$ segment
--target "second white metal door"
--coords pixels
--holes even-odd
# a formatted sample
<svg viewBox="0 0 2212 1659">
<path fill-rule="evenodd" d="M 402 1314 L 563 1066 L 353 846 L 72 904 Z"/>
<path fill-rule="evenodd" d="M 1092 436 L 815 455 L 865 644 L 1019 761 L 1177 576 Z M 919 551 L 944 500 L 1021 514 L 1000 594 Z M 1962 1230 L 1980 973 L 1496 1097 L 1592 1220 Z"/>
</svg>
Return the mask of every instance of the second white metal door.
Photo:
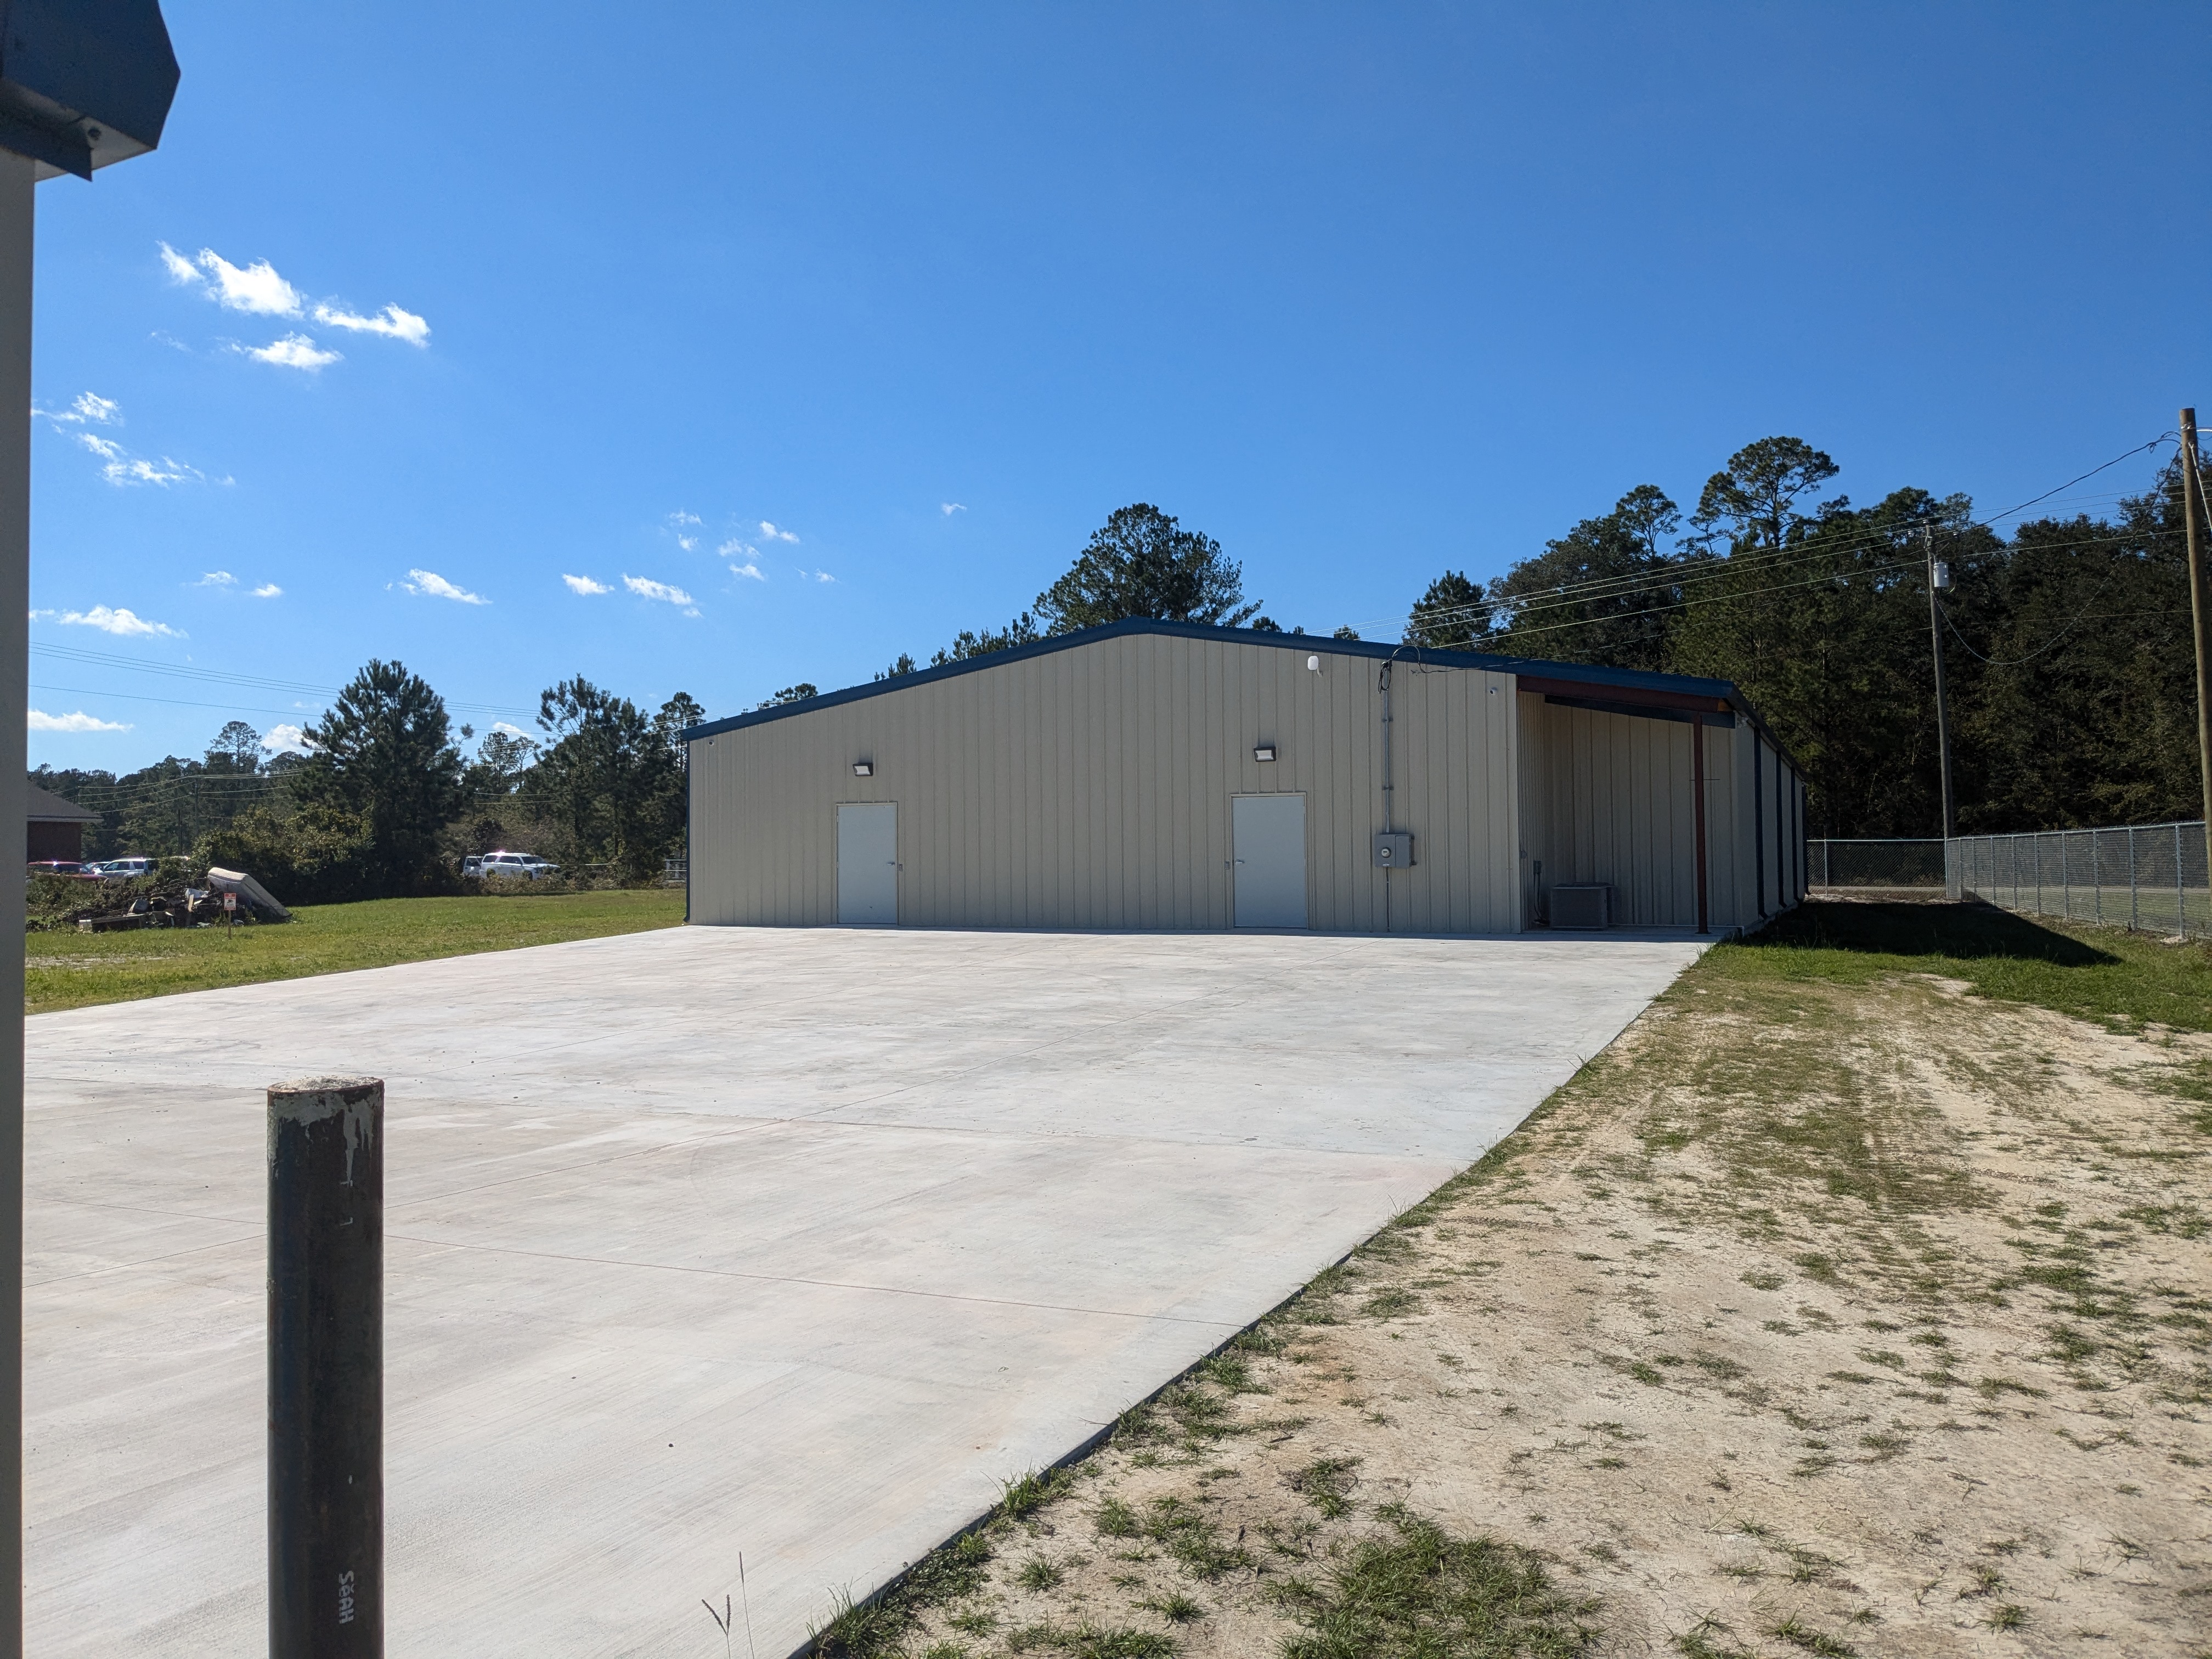
<svg viewBox="0 0 2212 1659">
<path fill-rule="evenodd" d="M 1308 925 L 1304 798 L 1302 793 L 1232 796 L 1232 838 L 1235 924 L 1238 927 L 1303 928 Z"/>
<path fill-rule="evenodd" d="M 842 804 L 837 807 L 837 917 L 840 926 L 894 927 L 897 924 L 897 861 L 895 803 Z"/>
</svg>

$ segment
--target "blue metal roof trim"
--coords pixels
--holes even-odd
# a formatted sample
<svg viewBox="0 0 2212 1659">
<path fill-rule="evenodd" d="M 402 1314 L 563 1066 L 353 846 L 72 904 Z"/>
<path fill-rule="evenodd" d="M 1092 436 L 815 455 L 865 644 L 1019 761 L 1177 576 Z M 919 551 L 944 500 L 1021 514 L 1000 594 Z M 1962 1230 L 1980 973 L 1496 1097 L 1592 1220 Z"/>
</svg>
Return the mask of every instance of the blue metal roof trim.
<svg viewBox="0 0 2212 1659">
<path fill-rule="evenodd" d="M 1133 618 L 1000 651 L 687 727 L 678 736 L 688 742 L 1113 639 L 1139 634 L 1260 646 L 1300 652 L 1488 671 L 1625 689 L 1638 689 L 1713 697 L 1739 710 L 1802 776 L 1802 769 L 1731 681 L 1475 653 L 1439 651 L 1410 645 L 1224 628 L 1143 618 Z"/>
</svg>

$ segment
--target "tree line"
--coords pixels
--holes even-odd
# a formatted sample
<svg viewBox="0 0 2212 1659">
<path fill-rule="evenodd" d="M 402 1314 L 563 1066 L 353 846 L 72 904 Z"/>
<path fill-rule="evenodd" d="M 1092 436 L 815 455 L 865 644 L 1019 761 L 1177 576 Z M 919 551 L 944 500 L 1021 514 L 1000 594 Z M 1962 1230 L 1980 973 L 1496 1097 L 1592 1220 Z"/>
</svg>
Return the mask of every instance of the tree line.
<svg viewBox="0 0 2212 1659">
<path fill-rule="evenodd" d="M 949 644 L 934 651 L 926 666 L 936 667 L 1124 620 L 1137 617 L 1283 632 L 1243 591 L 1242 564 L 1227 557 L 1218 542 L 1199 532 L 1182 529 L 1178 520 L 1150 503 L 1139 502 L 1117 509 L 1092 536 L 1070 567 L 1025 610 L 1003 626 L 960 631 Z M 904 652 L 873 678 L 878 683 L 920 671 L 925 665 Z M 1348 626 L 1335 629 L 1335 638 L 1358 637 Z M 761 707 L 791 699 L 787 691 Z M 793 689 L 814 696 L 813 686 Z"/>
<path fill-rule="evenodd" d="M 1832 489 L 1838 464 L 1804 440 L 1773 436 L 1743 447 L 1709 478 L 1687 517 L 1660 487 L 1643 483 L 1485 584 L 1447 568 L 1412 605 L 1404 644 L 1728 678 L 1743 689 L 1806 771 L 1812 832 L 1840 836 L 1924 836 L 1940 833 L 1941 806 L 1928 590 L 1930 556 L 1948 565 L 1953 584 L 1941 593 L 1959 826 L 1964 834 L 2153 822 L 2199 812 L 2191 633 L 2178 456 L 2103 513 L 2022 518 L 2006 532 L 1978 518 L 1967 497 L 1905 487 L 1863 508 Z M 87 831 L 86 855 L 185 852 L 246 866 L 300 901 L 449 891 L 461 856 L 508 844 L 624 879 L 648 878 L 684 846 L 682 729 L 705 718 L 700 703 L 680 691 L 653 713 L 577 676 L 542 693 L 536 737 L 495 727 L 465 761 L 442 698 L 398 662 L 365 666 L 307 735 L 307 753 L 261 758 L 259 733 L 234 720 L 197 760 L 173 757 L 130 775 L 39 768 L 32 780 L 102 815 Z M 1142 501 L 1115 511 L 1060 577 L 1007 624 L 961 632 L 928 659 L 934 667 L 1136 617 L 1279 631 L 1217 542 Z M 817 695 L 802 681 L 758 705 L 764 708 Z M 873 678 L 885 682 L 923 666 L 905 653 Z"/>
<path fill-rule="evenodd" d="M 1929 836 L 1942 832 L 1929 605 L 1929 556 L 1948 566 L 1953 586 L 1939 592 L 1959 829 L 1966 834 L 2144 823 L 2200 816 L 2192 641 L 2178 455 L 2105 513 L 2027 518 L 2005 533 L 1978 519 L 1968 497 L 1905 487 L 1863 508 L 1828 489 L 1840 470 L 1830 456 L 1798 438 L 1770 437 L 1744 447 L 1707 481 L 1688 520 L 1660 488 L 1642 484 L 1485 585 L 1447 569 L 1416 602 L 1405 637 L 1412 644 L 1706 676 L 1736 682 L 1806 769 L 1811 833 L 1852 837 Z"/>
<path fill-rule="evenodd" d="M 2007 532 L 1978 518 L 1968 496 L 1907 486 L 1863 508 L 1832 488 L 1840 467 L 1805 440 L 1777 435 L 1743 446 L 1709 477 L 1688 515 L 1658 485 L 1641 484 L 1485 584 L 1447 568 L 1413 604 L 1402 637 L 1407 645 L 1724 678 L 1738 684 L 1805 770 L 1812 834 L 1849 837 L 1927 837 L 1942 832 L 1929 605 L 1930 562 L 1947 566 L 1952 584 L 1937 594 L 1945 652 L 1958 828 L 1966 834 L 2189 819 L 2201 812 L 2191 622 L 2178 455 L 2101 513 L 2019 517 Z M 1060 578 L 1005 626 L 963 631 L 928 659 L 935 667 L 1136 616 L 1281 631 L 1243 590 L 1243 568 L 1214 542 L 1150 503 L 1114 512 Z M 924 665 L 904 653 L 873 678 L 884 682 Z M 763 705 L 815 695 L 803 684 Z"/>
<path fill-rule="evenodd" d="M 538 737 L 495 727 L 465 760 L 459 745 L 477 735 L 470 726 L 454 726 L 441 696 L 399 662 L 370 661 L 303 736 L 306 751 L 262 758 L 260 734 L 243 720 L 228 721 L 198 761 L 172 757 L 130 775 L 40 767 L 30 780 L 101 815 L 84 837 L 88 859 L 126 852 L 191 855 L 197 862 L 248 869 L 289 902 L 322 902 L 457 891 L 465 856 L 512 845 L 616 880 L 648 880 L 684 848 L 684 728 L 705 718 L 702 705 L 682 691 L 652 713 L 577 676 L 541 694 Z"/>
</svg>

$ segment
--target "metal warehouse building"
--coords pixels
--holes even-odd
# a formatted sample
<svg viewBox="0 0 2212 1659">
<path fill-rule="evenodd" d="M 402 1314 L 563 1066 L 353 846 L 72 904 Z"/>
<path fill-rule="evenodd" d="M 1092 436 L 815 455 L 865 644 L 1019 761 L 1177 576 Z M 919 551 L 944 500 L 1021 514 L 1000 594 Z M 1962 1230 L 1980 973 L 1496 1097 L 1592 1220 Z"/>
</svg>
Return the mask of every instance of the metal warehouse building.
<svg viewBox="0 0 2212 1659">
<path fill-rule="evenodd" d="M 697 726 L 689 732 L 690 920 L 702 924 L 1204 930 L 1243 927 L 1453 933 L 1599 924 L 1708 930 L 1753 926 L 1803 895 L 1803 787 L 1796 766 L 1729 682 L 1137 619 Z"/>
</svg>

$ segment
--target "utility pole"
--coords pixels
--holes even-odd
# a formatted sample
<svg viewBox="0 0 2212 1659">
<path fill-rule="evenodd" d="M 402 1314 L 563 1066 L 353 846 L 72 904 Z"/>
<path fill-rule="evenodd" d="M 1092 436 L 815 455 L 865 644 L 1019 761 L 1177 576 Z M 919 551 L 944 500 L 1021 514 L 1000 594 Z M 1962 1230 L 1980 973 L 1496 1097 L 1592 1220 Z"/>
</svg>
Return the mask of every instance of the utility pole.
<svg viewBox="0 0 2212 1659">
<path fill-rule="evenodd" d="M 2208 682 L 2208 629 L 2212 628 L 2212 603 L 2208 603 L 2204 572 L 2199 549 L 2198 505 L 2201 489 L 2195 410 L 2191 407 L 2179 410 L 2183 512 L 2195 645 L 2197 701 L 2197 731 L 2201 783 L 2205 816 L 2208 870 L 2212 870 L 2212 682 Z"/>
<path fill-rule="evenodd" d="M 1948 563 L 1941 563 L 1934 557 L 1933 526 L 1923 526 L 1923 538 L 1926 557 L 1941 772 L 1942 833 L 1947 842 L 1957 836 L 1946 693 L 1939 590 L 1949 587 Z"/>
</svg>

